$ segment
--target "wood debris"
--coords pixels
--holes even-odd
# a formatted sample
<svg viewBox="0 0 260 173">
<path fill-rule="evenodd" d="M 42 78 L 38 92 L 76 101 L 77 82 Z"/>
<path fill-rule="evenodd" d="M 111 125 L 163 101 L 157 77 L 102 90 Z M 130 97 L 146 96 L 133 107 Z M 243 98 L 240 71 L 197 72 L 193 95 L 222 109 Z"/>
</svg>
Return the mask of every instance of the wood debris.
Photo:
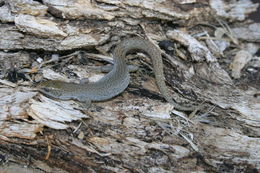
<svg viewBox="0 0 260 173">
<path fill-rule="evenodd" d="M 146 172 L 150 173 L 161 172 L 165 173 L 176 172 L 257 172 L 260 168 L 260 142 L 259 138 L 260 118 L 260 91 L 259 24 L 248 19 L 248 15 L 256 10 L 259 4 L 242 0 L 234 1 L 212 0 L 208 2 L 191 0 L 124 0 L 44 0 L 40 1 L 24 0 L 0 0 L 0 155 L 0 171 L 8 171 L 59 172 Z M 128 55 L 127 62 L 137 67 L 131 75 L 131 83 L 123 93 L 113 99 L 103 102 L 94 102 L 88 110 L 81 104 L 72 100 L 67 101 L 55 100 L 46 97 L 37 92 L 36 83 L 45 80 L 59 80 L 78 83 L 96 81 L 104 76 L 113 64 L 112 53 L 115 46 L 124 38 L 139 36 L 149 40 L 160 49 L 164 59 L 165 77 L 173 98 L 178 102 L 198 104 L 198 110 L 191 113 L 174 110 L 173 106 L 165 102 L 158 90 L 155 83 L 150 60 L 145 54 L 140 53 Z M 22 170 L 21 165 L 29 167 Z M 107 69 L 100 69 L 109 65 Z"/>
</svg>

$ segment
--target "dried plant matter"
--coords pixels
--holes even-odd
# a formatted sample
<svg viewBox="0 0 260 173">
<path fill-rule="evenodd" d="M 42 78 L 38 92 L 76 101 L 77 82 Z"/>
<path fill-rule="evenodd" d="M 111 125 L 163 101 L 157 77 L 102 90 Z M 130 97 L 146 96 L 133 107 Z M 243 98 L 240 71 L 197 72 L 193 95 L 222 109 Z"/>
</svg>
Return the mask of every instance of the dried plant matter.
<svg viewBox="0 0 260 173">
<path fill-rule="evenodd" d="M 249 0 L 227 1 L 220 0 L 207 2 L 190 0 L 183 1 L 171 0 L 146 0 L 142 1 L 132 0 L 121 1 L 117 0 L 46 0 L 38 1 L 24 0 L 0 0 L 0 151 L 1 169 L 17 169 L 16 163 L 49 172 L 162 172 L 257 172 L 260 168 L 259 148 L 260 104 L 259 52 L 259 24 L 249 20 L 248 15 L 256 10 L 258 6 Z M 129 64 L 139 67 L 131 75 L 132 79 L 129 87 L 119 96 L 105 102 L 96 102 L 88 109 L 84 109 L 78 102 L 54 100 L 40 95 L 35 89 L 36 83 L 45 80 L 59 79 L 64 81 L 77 83 L 94 81 L 106 74 L 102 71 L 95 68 L 113 64 L 111 56 L 114 48 L 123 38 L 137 36 L 148 39 L 158 47 L 164 58 L 164 68 L 166 81 L 176 101 L 186 103 L 196 102 L 201 106 L 199 110 L 191 113 L 177 111 L 159 94 L 153 74 L 150 60 L 142 53 L 128 55 Z"/>
</svg>

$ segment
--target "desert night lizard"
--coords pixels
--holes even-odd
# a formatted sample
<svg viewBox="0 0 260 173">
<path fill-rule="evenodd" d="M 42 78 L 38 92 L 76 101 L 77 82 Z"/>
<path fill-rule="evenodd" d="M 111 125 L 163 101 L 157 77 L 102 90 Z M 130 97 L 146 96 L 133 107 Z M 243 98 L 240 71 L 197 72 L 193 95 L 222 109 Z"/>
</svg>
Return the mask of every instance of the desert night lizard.
<svg viewBox="0 0 260 173">
<path fill-rule="evenodd" d="M 107 100 L 123 92 L 127 87 L 130 81 L 130 77 L 128 69 L 125 60 L 127 54 L 132 53 L 137 51 L 145 53 L 149 55 L 152 60 L 156 82 L 160 92 L 169 103 L 173 104 L 174 108 L 179 110 L 188 111 L 194 110 L 194 106 L 185 106 L 175 102 L 171 96 L 169 91 L 166 85 L 164 76 L 163 71 L 163 65 L 161 53 L 159 49 L 149 41 L 138 37 L 126 39 L 119 43 L 114 50 L 113 59 L 114 57 L 114 65 L 112 70 L 102 78 L 96 82 L 90 82 L 82 84 L 70 83 L 60 81 L 52 80 L 41 82 L 38 86 L 39 91 L 45 95 L 54 98 L 64 100 L 70 100 L 70 99 L 79 101 L 84 102 L 88 105 L 90 105 L 91 101 L 102 101 Z"/>
</svg>

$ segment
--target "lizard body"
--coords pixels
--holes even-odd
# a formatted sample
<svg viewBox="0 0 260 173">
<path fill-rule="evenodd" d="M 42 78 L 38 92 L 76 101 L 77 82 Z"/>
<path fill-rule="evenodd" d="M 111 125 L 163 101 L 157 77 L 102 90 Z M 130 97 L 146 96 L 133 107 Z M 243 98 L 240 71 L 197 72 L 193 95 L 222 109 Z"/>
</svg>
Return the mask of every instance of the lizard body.
<svg viewBox="0 0 260 173">
<path fill-rule="evenodd" d="M 127 54 L 138 51 L 143 52 L 149 55 L 152 60 L 156 81 L 160 92 L 168 102 L 172 103 L 176 109 L 181 110 L 187 111 L 194 110 L 194 107 L 190 107 L 182 106 L 175 102 L 170 95 L 169 91 L 165 83 L 165 80 L 163 72 L 163 64 L 161 55 L 160 50 L 147 40 L 141 38 L 135 37 L 137 38 L 126 39 L 116 46 L 113 56 L 115 62 L 112 70 L 97 82 L 90 82 L 83 84 L 68 83 L 60 81 L 47 81 L 40 83 L 39 87 L 39 91 L 44 94 L 50 97 L 65 100 L 73 99 L 82 102 L 90 103 L 92 101 L 101 101 L 109 99 L 119 94 L 124 91 L 127 87 L 130 81 L 130 77 L 128 69 L 125 60 Z"/>
</svg>

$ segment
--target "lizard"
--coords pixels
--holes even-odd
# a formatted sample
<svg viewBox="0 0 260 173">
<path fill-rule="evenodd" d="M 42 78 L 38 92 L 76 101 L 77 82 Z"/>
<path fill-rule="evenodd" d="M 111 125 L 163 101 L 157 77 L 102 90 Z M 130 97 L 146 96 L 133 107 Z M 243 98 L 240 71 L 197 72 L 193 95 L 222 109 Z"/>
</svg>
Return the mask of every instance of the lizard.
<svg viewBox="0 0 260 173">
<path fill-rule="evenodd" d="M 83 84 L 69 83 L 61 81 L 55 80 L 49 80 L 42 82 L 38 85 L 38 90 L 43 94 L 49 97 L 57 99 L 66 100 L 70 100 L 70 99 L 85 103 L 89 106 L 92 101 L 104 101 L 112 98 L 118 95 L 124 91 L 128 86 L 130 82 L 130 78 L 129 71 L 125 59 L 127 54 L 135 52 L 142 52 L 148 55 L 152 60 L 154 73 L 157 85 L 160 92 L 164 97 L 167 101 L 173 105 L 175 109 L 185 111 L 191 111 L 195 109 L 194 106 L 185 106 L 178 103 L 172 98 L 168 89 L 166 85 L 164 76 L 163 71 L 163 63 L 161 53 L 159 49 L 149 41 L 145 39 L 138 37 L 122 40 L 115 48 L 113 53 L 114 65 L 111 71 L 107 73 L 104 77 L 99 80 L 95 82 L 90 82 Z"/>
</svg>

